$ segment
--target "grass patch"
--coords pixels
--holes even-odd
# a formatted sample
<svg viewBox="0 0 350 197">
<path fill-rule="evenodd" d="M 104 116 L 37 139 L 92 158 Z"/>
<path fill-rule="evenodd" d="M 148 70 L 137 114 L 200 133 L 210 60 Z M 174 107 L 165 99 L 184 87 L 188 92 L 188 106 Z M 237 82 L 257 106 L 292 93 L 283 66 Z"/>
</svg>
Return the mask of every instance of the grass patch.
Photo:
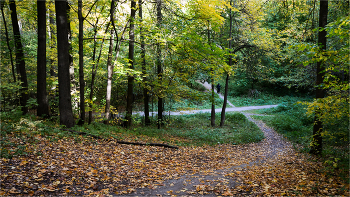
<svg viewBox="0 0 350 197">
<path fill-rule="evenodd" d="M 224 127 L 210 127 L 210 113 L 201 113 L 199 114 L 177 116 L 172 116 L 169 122 L 163 129 L 159 130 L 154 127 L 142 128 L 137 128 L 138 131 L 144 135 L 151 136 L 166 136 L 170 139 L 174 138 L 179 145 L 202 145 L 206 144 L 210 145 L 221 144 L 240 144 L 257 142 L 264 138 L 263 134 L 255 124 L 247 120 L 243 114 L 239 113 L 227 113 Z M 220 118 L 220 114 L 216 114 L 216 125 L 219 125 Z"/>
<path fill-rule="evenodd" d="M 238 107 L 245 106 L 264 105 L 270 105 L 284 103 L 289 102 L 294 103 L 298 101 L 306 101 L 312 99 L 308 97 L 283 96 L 277 96 L 272 94 L 260 93 L 259 96 L 255 97 L 250 97 L 246 95 L 233 97 L 229 96 L 228 99 L 232 104 Z"/>
<path fill-rule="evenodd" d="M 307 116 L 306 113 L 306 106 L 289 102 L 280 105 L 274 108 L 257 110 L 256 112 L 265 114 L 276 115 L 272 117 L 266 116 L 255 116 L 254 118 L 263 120 L 268 125 L 274 128 L 277 132 L 282 134 L 288 138 L 289 140 L 302 146 L 301 151 L 304 152 L 309 152 L 310 148 L 310 143 L 312 135 L 313 125 L 313 117 Z M 348 143 L 349 137 L 348 127 L 349 127 L 348 121 L 344 120 L 339 120 L 331 125 L 325 124 L 324 128 L 333 135 L 323 135 L 323 147 L 322 160 L 329 171 L 340 169 L 346 171 L 348 174 L 349 164 L 349 147 Z"/>
<path fill-rule="evenodd" d="M 148 127 L 142 126 L 141 121 L 142 117 L 137 117 L 135 121 L 136 125 L 132 129 L 127 129 L 113 125 L 107 125 L 95 122 L 89 125 L 78 126 L 68 129 L 74 131 L 82 132 L 107 139 L 113 138 L 120 140 L 133 142 L 154 143 L 166 143 L 179 146 L 195 146 L 225 144 L 240 144 L 257 142 L 264 138 L 263 134 L 255 124 L 247 120 L 243 114 L 239 113 L 228 113 L 226 116 L 226 124 L 222 127 L 210 127 L 210 113 L 199 114 L 176 116 L 172 116 L 166 122 L 162 129 L 157 129 L 156 125 L 152 125 Z M 2 116 L 1 129 L 1 142 L 0 157 L 7 158 L 34 153 L 37 154 L 34 150 L 29 150 L 28 147 L 34 144 L 40 144 L 41 139 L 45 138 L 54 143 L 62 139 L 70 139 L 78 142 L 85 141 L 81 138 L 91 138 L 91 136 L 85 135 L 78 135 L 77 133 L 68 131 L 58 124 L 51 121 L 41 120 L 34 116 L 24 116 L 14 121 L 9 114 L 8 116 Z M 220 118 L 220 114 L 216 114 L 216 125 L 219 125 Z"/>
<path fill-rule="evenodd" d="M 170 104 L 165 106 L 165 111 L 185 111 L 190 110 L 207 109 L 211 109 L 211 103 L 210 99 L 201 99 L 195 100 L 197 99 L 192 99 L 186 98 L 188 99 L 183 99 L 180 101 L 176 101 Z M 215 104 L 216 108 L 221 107 L 222 107 L 223 103 L 223 101 L 216 93 L 215 95 Z"/>
</svg>

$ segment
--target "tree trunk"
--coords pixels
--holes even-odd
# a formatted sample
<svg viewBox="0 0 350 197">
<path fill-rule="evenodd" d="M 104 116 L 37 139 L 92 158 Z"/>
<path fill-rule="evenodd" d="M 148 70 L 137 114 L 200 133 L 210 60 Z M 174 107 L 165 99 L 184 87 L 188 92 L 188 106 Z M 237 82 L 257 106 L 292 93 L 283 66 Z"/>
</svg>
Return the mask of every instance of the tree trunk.
<svg viewBox="0 0 350 197">
<path fill-rule="evenodd" d="M 6 38 L 7 46 L 9 50 L 10 59 L 12 71 L 13 79 L 15 83 L 17 81 L 16 78 L 14 63 L 13 64 L 12 50 L 10 46 L 8 33 L 7 29 L 7 25 L 3 9 L 5 2 L 3 1 L 0 2 L 1 3 L 0 8 L 1 6 L 1 11 L 4 23 L 5 34 Z"/>
<path fill-rule="evenodd" d="M 160 40 L 159 38 L 157 45 L 157 70 L 158 78 L 160 85 L 162 82 L 162 72 L 161 55 L 161 51 Z M 158 120 L 157 122 L 158 128 L 159 130 L 163 122 L 163 100 L 162 95 L 160 95 L 158 97 Z M 158 0 L 156 1 L 157 5 L 157 25 L 159 31 L 161 28 L 162 18 L 161 7 L 162 3 L 161 0 Z M 158 93 L 160 94 L 160 92 Z"/>
<path fill-rule="evenodd" d="M 85 120 L 85 105 L 84 92 L 85 88 L 84 75 L 84 63 L 83 58 L 84 54 L 83 49 L 83 25 L 84 19 L 82 15 L 82 0 L 78 0 L 78 10 L 79 30 L 79 76 L 80 96 L 80 119 L 78 124 L 80 125 L 84 124 Z"/>
<path fill-rule="evenodd" d="M 142 68 L 143 80 L 144 86 L 143 90 L 144 104 L 144 109 L 145 125 L 150 125 L 149 110 L 149 96 L 147 86 L 146 88 L 147 82 L 147 78 L 146 73 L 147 75 L 146 68 L 146 63 L 145 52 L 146 54 L 145 48 L 145 44 L 144 35 L 142 29 L 142 22 L 143 18 L 142 13 L 142 0 L 139 0 L 139 16 L 141 24 L 140 31 L 141 49 L 141 54 Z"/>
<path fill-rule="evenodd" d="M 53 10 L 49 10 L 49 18 L 50 26 L 49 24 L 50 29 L 49 34 L 50 44 L 50 48 L 51 52 L 56 48 L 55 37 L 54 39 L 55 30 L 54 32 L 55 21 L 53 15 L 54 15 L 52 11 Z M 50 76 L 55 77 L 57 77 L 57 73 L 56 72 L 57 68 L 55 66 L 54 62 L 54 58 L 51 57 L 51 54 L 50 56 Z"/>
<path fill-rule="evenodd" d="M 129 67 L 132 71 L 134 68 L 134 24 L 136 9 L 136 2 L 133 0 L 131 0 L 131 10 L 130 21 L 129 40 L 129 57 L 128 59 Z M 133 94 L 134 78 L 133 74 L 129 74 L 128 77 L 128 84 L 127 97 L 126 116 L 126 121 L 127 121 L 126 125 L 128 128 L 131 127 L 132 123 L 132 117 L 133 99 L 134 101 Z"/>
<path fill-rule="evenodd" d="M 71 95 L 73 95 L 72 104 L 73 109 L 76 110 L 78 109 L 79 102 L 75 96 L 77 92 L 77 87 L 75 77 L 75 69 L 73 63 L 73 57 L 72 52 L 73 54 L 72 39 L 72 33 L 70 23 L 70 7 L 68 1 L 66 4 L 67 14 L 67 21 L 68 35 L 69 53 L 69 71 L 71 83 Z"/>
<path fill-rule="evenodd" d="M 318 118 L 322 115 L 320 111 L 321 110 L 316 109 L 315 114 L 314 121 L 313 134 L 310 153 L 317 155 L 321 155 L 322 151 L 322 136 L 321 134 L 323 130 L 323 126 L 322 121 Z M 324 62 L 320 61 L 317 64 L 316 75 L 317 73 L 316 86 L 316 99 L 320 99 L 324 98 L 325 94 L 325 93 L 324 89 L 319 86 L 323 83 L 324 73 L 324 69 L 322 63 Z M 319 21 L 319 27 L 323 28 L 327 25 L 328 5 L 328 1 L 322 0 L 320 0 Z M 318 43 L 320 47 L 321 45 L 321 50 L 326 50 L 326 40 L 327 42 L 326 36 L 327 32 L 324 30 L 319 32 L 318 37 Z"/>
<path fill-rule="evenodd" d="M 221 113 L 220 127 L 224 126 L 225 118 L 225 112 L 227 104 L 228 89 L 229 75 L 228 73 L 226 77 L 225 86 L 224 101 Z M 233 49 L 232 48 L 232 23 L 233 19 L 232 16 L 232 12 L 230 8 L 230 21 L 229 38 L 229 47 L 228 45 L 229 50 Z M 232 58 L 231 51 L 228 52 L 230 53 L 229 57 L 229 65 L 231 68 L 232 64 Z"/>
<path fill-rule="evenodd" d="M 95 73 L 96 65 L 96 61 L 95 63 L 96 55 L 96 47 L 97 41 L 96 43 L 97 29 L 98 19 L 97 17 L 96 25 L 94 27 L 94 41 L 93 50 L 92 61 L 93 63 L 91 75 L 92 75 L 91 83 L 90 87 L 90 91 L 89 100 L 90 98 L 89 105 L 89 120 L 88 124 L 91 124 L 92 120 L 92 115 L 93 99 L 93 95 L 94 83 L 96 72 Z M 103 42 L 102 45 L 100 46 L 103 46 Z M 103 41 L 104 43 L 104 38 Z"/>
<path fill-rule="evenodd" d="M 106 119 L 105 122 L 107 125 L 109 118 L 110 120 L 110 105 L 111 95 L 112 83 L 113 69 L 114 65 L 112 61 L 113 46 L 114 34 L 114 29 L 111 25 L 110 30 L 110 32 L 111 36 L 109 49 L 107 63 L 107 84 L 106 99 L 105 118 Z M 114 0 L 112 0 L 111 4 L 110 15 L 110 20 L 113 25 L 114 21 L 113 23 L 114 18 L 114 9 L 115 3 L 114 5 Z"/>
<path fill-rule="evenodd" d="M 46 9 L 45 0 L 43 1 L 38 1 L 37 4 L 38 29 L 38 38 L 37 61 L 37 99 L 38 105 L 37 112 L 37 116 L 45 116 L 45 117 L 49 116 L 49 109 L 47 93 L 46 88 Z"/>
<path fill-rule="evenodd" d="M 214 127 L 215 125 L 215 94 L 214 89 L 215 85 L 214 76 L 214 71 L 212 67 L 210 70 L 211 79 L 212 81 L 211 80 L 212 91 L 211 100 L 212 104 L 211 109 L 211 126 Z M 207 36 L 208 38 L 208 44 L 210 47 L 210 35 L 209 24 L 209 20 L 208 22 Z"/>
<path fill-rule="evenodd" d="M 98 67 L 100 59 L 102 52 L 104 40 L 104 37 L 102 42 L 98 58 L 96 64 L 95 69 L 93 66 L 92 73 L 92 77 L 91 86 L 90 91 L 91 89 L 90 96 L 90 103 L 89 120 L 89 124 L 91 123 L 92 119 L 92 108 L 93 100 L 92 102 L 93 97 L 94 83 Z"/>
<path fill-rule="evenodd" d="M 28 98 L 28 85 L 26 72 L 24 56 L 19 27 L 18 22 L 16 9 L 16 5 L 14 0 L 10 0 L 10 6 L 12 23 L 15 42 L 15 46 L 16 50 L 15 49 L 16 59 L 16 64 L 17 70 L 20 74 L 20 79 L 22 86 L 21 90 L 20 91 L 21 95 L 20 96 L 20 102 L 22 113 L 25 114 L 28 112 L 28 107 L 26 106 Z"/>
<path fill-rule="evenodd" d="M 56 14 L 57 34 L 57 40 L 58 62 L 58 71 L 59 93 L 59 102 L 60 120 L 60 124 L 64 125 L 69 128 L 74 126 L 74 119 L 72 109 L 70 89 L 70 77 L 69 72 L 70 60 L 69 53 L 68 30 L 67 7 L 67 0 L 64 1 L 55 1 Z"/>
<path fill-rule="evenodd" d="M 212 76 L 212 96 L 211 94 L 212 100 L 211 98 L 212 102 L 211 100 L 212 103 L 211 112 L 211 126 L 214 127 L 215 125 L 215 98 L 214 85 L 215 81 L 214 80 L 214 76 Z"/>
</svg>

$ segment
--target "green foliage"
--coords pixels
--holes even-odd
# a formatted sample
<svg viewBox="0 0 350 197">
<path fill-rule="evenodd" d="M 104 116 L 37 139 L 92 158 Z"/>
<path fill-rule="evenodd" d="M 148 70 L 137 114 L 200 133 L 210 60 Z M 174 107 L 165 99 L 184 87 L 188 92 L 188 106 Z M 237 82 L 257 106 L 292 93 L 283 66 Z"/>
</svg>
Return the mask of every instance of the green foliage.
<svg viewBox="0 0 350 197">
<path fill-rule="evenodd" d="M 282 134 L 291 141 L 301 145 L 302 150 L 308 152 L 309 150 L 310 141 L 312 136 L 313 119 L 313 115 L 307 115 L 306 111 L 308 110 L 306 105 L 295 103 L 289 103 L 282 104 L 277 107 L 269 109 L 257 110 L 261 113 L 264 113 L 273 115 L 275 116 L 256 116 L 253 118 L 261 119 L 276 130 L 278 132 Z M 340 165 L 344 168 L 348 168 L 349 154 L 348 139 L 349 141 L 349 129 L 348 120 L 343 117 L 343 119 L 340 119 L 332 123 L 325 123 L 324 127 L 326 131 L 323 135 L 323 148 L 324 146 L 323 156 L 326 160 L 331 157 L 336 158 L 342 158 L 334 163 L 334 159 L 332 160 L 332 164 Z"/>
<path fill-rule="evenodd" d="M 255 124 L 247 120 L 243 114 L 237 113 L 228 113 L 226 116 L 226 124 L 223 128 L 219 127 L 210 127 L 209 123 L 210 117 L 210 113 L 201 113 L 199 114 L 176 116 L 171 117 L 170 121 L 165 128 L 159 130 L 154 127 L 144 128 L 138 128 L 136 129 L 139 134 L 146 135 L 152 137 L 158 137 L 165 141 L 165 138 L 172 138 L 177 139 L 177 143 L 181 145 L 201 145 L 206 144 L 210 145 L 221 144 L 241 144 L 257 142 L 264 138 L 263 134 Z M 220 114 L 216 114 L 217 125 L 219 123 L 219 118 Z"/>
<path fill-rule="evenodd" d="M 245 95 L 238 97 L 228 97 L 228 100 L 234 105 L 238 107 L 243 106 L 265 105 L 272 105 L 282 103 L 286 103 L 290 102 L 292 103 L 305 100 L 308 101 L 312 98 L 308 97 L 287 96 L 279 96 L 272 94 L 264 93 L 260 93 L 255 97 L 249 95 Z"/>
</svg>

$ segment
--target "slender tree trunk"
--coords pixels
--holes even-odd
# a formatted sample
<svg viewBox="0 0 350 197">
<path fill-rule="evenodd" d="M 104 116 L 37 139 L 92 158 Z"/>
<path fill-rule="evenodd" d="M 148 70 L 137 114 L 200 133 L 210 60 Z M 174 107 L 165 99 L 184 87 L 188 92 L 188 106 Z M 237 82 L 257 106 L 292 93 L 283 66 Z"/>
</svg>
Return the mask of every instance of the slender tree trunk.
<svg viewBox="0 0 350 197">
<path fill-rule="evenodd" d="M 160 85 L 162 82 L 162 72 L 161 55 L 161 51 L 160 40 L 158 40 L 157 47 L 157 70 L 158 78 Z M 160 95 L 158 97 L 158 120 L 157 122 L 158 128 L 159 130 L 163 122 L 163 100 L 162 95 Z M 156 1 L 157 5 L 157 25 L 159 31 L 161 29 L 162 17 L 161 8 L 162 4 L 161 0 L 158 0 Z M 160 92 L 158 93 L 160 94 Z"/>
<path fill-rule="evenodd" d="M 64 125 L 68 128 L 73 127 L 75 123 L 74 124 L 74 119 L 72 109 L 70 89 L 70 77 L 69 72 L 70 60 L 69 53 L 68 30 L 67 7 L 67 1 L 60 0 L 56 0 L 55 3 L 56 13 L 57 35 L 58 66 L 58 71 L 59 93 L 59 102 L 60 120 L 60 124 Z"/>
<path fill-rule="evenodd" d="M 21 108 L 23 114 L 26 114 L 28 111 L 28 107 L 26 106 L 28 98 L 28 85 L 26 72 L 24 56 L 22 44 L 21 39 L 20 31 L 18 23 L 16 8 L 16 5 L 14 0 L 10 0 L 10 6 L 12 23 L 15 42 L 16 54 L 16 64 L 17 70 L 20 74 L 20 80 L 22 84 L 20 100 Z"/>
<path fill-rule="evenodd" d="M 149 110 L 149 96 L 147 86 L 147 78 L 146 73 L 147 75 L 146 66 L 146 59 L 145 52 L 146 54 L 145 48 L 145 44 L 144 35 L 141 24 L 140 31 L 141 49 L 141 54 L 142 68 L 143 80 L 144 86 L 143 90 L 144 104 L 144 109 L 145 125 L 150 125 Z M 142 23 L 143 19 L 142 12 L 142 0 L 139 0 L 139 17 L 141 21 L 140 22 Z"/>
<path fill-rule="evenodd" d="M 104 40 L 104 37 L 102 42 L 98 58 L 96 64 L 95 68 L 92 69 L 92 76 L 91 85 L 90 90 L 91 88 L 90 97 L 90 103 L 89 120 L 89 124 L 91 123 L 92 119 L 92 108 L 93 100 L 92 102 L 93 97 L 94 83 L 98 67 L 100 59 L 102 52 Z"/>
<path fill-rule="evenodd" d="M 134 24 L 136 9 L 136 2 L 135 0 L 131 0 L 131 10 L 130 21 L 129 40 L 129 57 L 128 59 L 129 67 L 132 71 L 134 68 L 134 30 L 135 26 Z M 132 117 L 133 99 L 134 101 L 133 94 L 134 78 L 133 74 L 129 74 L 128 77 L 128 82 L 127 99 L 126 114 L 126 118 L 127 124 L 125 125 L 129 128 L 132 124 Z"/>
<path fill-rule="evenodd" d="M 212 91 L 211 100 L 212 104 L 211 109 L 211 126 L 214 127 L 215 125 L 215 94 L 214 89 L 215 85 L 214 76 L 214 71 L 212 67 L 210 70 L 211 79 L 212 81 L 211 80 Z M 210 37 L 209 22 L 208 23 L 208 27 L 207 31 L 208 43 L 210 46 Z"/>
<path fill-rule="evenodd" d="M 49 109 L 47 93 L 46 88 L 46 9 L 45 0 L 41 1 L 38 1 L 37 4 L 38 29 L 38 38 L 37 61 L 37 99 L 38 103 L 37 114 L 39 116 L 49 116 Z"/>
<path fill-rule="evenodd" d="M 56 46 L 55 39 L 54 34 L 55 36 L 54 26 L 55 28 L 55 21 L 53 15 L 54 15 L 52 11 L 53 10 L 49 10 L 49 18 L 50 26 L 49 24 L 50 29 L 49 33 L 50 45 L 50 50 L 53 51 Z M 57 76 L 56 72 L 57 68 L 55 67 L 54 60 L 50 54 L 50 76 L 55 77 Z"/>
<path fill-rule="evenodd" d="M 1 11 L 4 23 L 4 25 L 6 40 L 7 46 L 9 50 L 10 59 L 12 71 L 13 78 L 14 82 L 18 81 L 16 79 L 15 69 L 13 61 L 12 52 L 12 48 L 10 46 L 9 38 L 7 29 L 7 25 L 3 9 L 5 2 L 1 1 L 0 4 L 1 2 L 0 8 L 1 6 Z"/>
<path fill-rule="evenodd" d="M 97 41 L 96 43 L 97 29 L 98 19 L 97 17 L 96 25 L 94 27 L 94 40 L 93 51 L 92 60 L 93 64 L 91 73 L 92 76 L 90 88 L 90 92 L 89 99 L 90 99 L 89 104 L 89 120 L 88 124 L 91 124 L 92 120 L 92 116 L 93 98 L 93 93 L 94 83 L 96 72 L 95 73 L 96 63 L 95 61 L 96 57 L 96 47 Z M 104 44 L 100 45 L 103 46 L 103 45 Z M 104 38 L 103 41 L 104 43 Z"/>
<path fill-rule="evenodd" d="M 322 115 L 319 109 L 316 109 L 315 114 L 314 121 L 313 134 L 310 153 L 317 155 L 323 154 L 322 153 L 322 138 L 323 124 L 319 117 Z M 325 90 L 321 87 L 319 86 L 323 83 L 324 73 L 324 69 L 322 63 L 324 62 L 321 61 L 317 62 L 317 68 L 316 72 L 317 76 L 316 83 L 316 99 L 320 99 L 324 98 L 325 94 Z M 328 5 L 328 1 L 322 0 L 320 0 L 319 21 L 319 27 L 323 28 L 327 25 Z M 327 32 L 324 30 L 319 32 L 318 37 L 318 44 L 321 46 L 321 50 L 326 50 L 326 43 L 327 39 L 326 38 Z"/>
<path fill-rule="evenodd" d="M 215 125 L 215 98 L 214 85 L 215 81 L 214 80 L 214 76 L 212 76 L 212 96 L 211 94 L 212 99 L 210 100 L 212 100 L 211 113 L 211 126 L 214 127 Z"/>
<path fill-rule="evenodd" d="M 68 2 L 66 3 L 67 15 L 67 22 L 68 34 L 69 52 L 69 68 L 71 84 L 71 95 L 73 95 L 72 104 L 73 109 L 76 110 L 78 109 L 79 103 L 78 99 L 75 96 L 77 92 L 77 83 L 75 77 L 75 69 L 73 63 L 73 57 L 72 52 L 73 54 L 72 39 L 72 33 L 70 23 L 70 7 Z"/>
<path fill-rule="evenodd" d="M 80 95 L 80 119 L 78 124 L 80 125 L 84 124 L 85 120 L 85 105 L 84 92 L 85 88 L 84 75 L 84 63 L 83 59 L 84 55 L 83 46 L 83 25 L 84 19 L 82 15 L 82 0 L 78 0 L 78 10 L 79 30 L 79 75 Z"/>
<path fill-rule="evenodd" d="M 112 85 L 113 69 L 114 65 L 112 61 L 113 47 L 114 33 L 114 29 L 112 25 L 110 28 L 110 30 L 111 36 L 109 49 L 107 63 L 107 84 L 106 99 L 105 118 L 106 119 L 105 122 L 107 125 L 109 118 L 110 120 L 110 105 L 111 95 Z M 112 0 L 111 5 L 110 16 L 110 20 L 113 25 L 114 21 L 114 9 L 115 3 L 114 5 L 114 0 Z"/>
<path fill-rule="evenodd" d="M 220 127 L 224 126 L 225 120 L 225 114 L 227 103 L 228 90 L 229 74 L 227 73 L 225 84 L 224 102 L 223 105 L 221 115 Z M 229 47 L 228 45 L 229 50 L 233 49 L 232 48 L 232 20 L 233 22 L 232 16 L 232 12 L 230 8 L 230 21 L 229 38 Z M 230 50 L 229 60 L 229 65 L 231 68 L 232 64 L 232 58 L 231 51 Z"/>
</svg>

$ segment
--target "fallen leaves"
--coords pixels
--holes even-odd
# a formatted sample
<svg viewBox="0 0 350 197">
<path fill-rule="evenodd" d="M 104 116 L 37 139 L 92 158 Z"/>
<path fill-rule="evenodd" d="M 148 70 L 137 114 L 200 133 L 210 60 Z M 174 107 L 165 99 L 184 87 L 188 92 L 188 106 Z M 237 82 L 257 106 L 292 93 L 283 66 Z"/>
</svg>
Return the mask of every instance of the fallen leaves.
<svg viewBox="0 0 350 197">
<path fill-rule="evenodd" d="M 163 195 L 177 195 L 181 192 L 190 195 L 197 195 L 214 194 L 223 196 L 246 195 L 347 195 L 349 185 L 335 176 L 329 176 L 321 171 L 322 163 L 312 161 L 304 156 L 296 153 L 282 142 L 277 146 L 271 145 L 274 139 L 267 139 L 259 143 L 236 146 L 226 145 L 195 147 L 181 147 L 177 149 L 169 149 L 161 147 L 153 147 L 122 145 L 112 139 L 107 141 L 96 139 L 81 138 L 79 142 L 74 142 L 68 139 L 63 139 L 53 142 L 46 138 L 40 138 L 40 142 L 33 144 L 26 144 L 29 155 L 0 160 L 1 174 L 1 184 L 0 195 L 6 196 L 11 195 L 24 195 L 28 196 L 51 195 L 115 195 L 132 194 L 138 192 L 138 188 L 148 188 L 152 190 L 156 190 L 164 186 L 164 181 L 169 179 L 176 180 L 186 175 L 191 176 L 211 176 L 219 173 L 224 174 L 224 178 L 211 179 L 198 178 L 198 183 L 192 184 L 190 178 L 181 181 L 181 189 L 177 190 L 169 189 Z M 238 184 L 231 185 L 232 180 Z"/>
</svg>

